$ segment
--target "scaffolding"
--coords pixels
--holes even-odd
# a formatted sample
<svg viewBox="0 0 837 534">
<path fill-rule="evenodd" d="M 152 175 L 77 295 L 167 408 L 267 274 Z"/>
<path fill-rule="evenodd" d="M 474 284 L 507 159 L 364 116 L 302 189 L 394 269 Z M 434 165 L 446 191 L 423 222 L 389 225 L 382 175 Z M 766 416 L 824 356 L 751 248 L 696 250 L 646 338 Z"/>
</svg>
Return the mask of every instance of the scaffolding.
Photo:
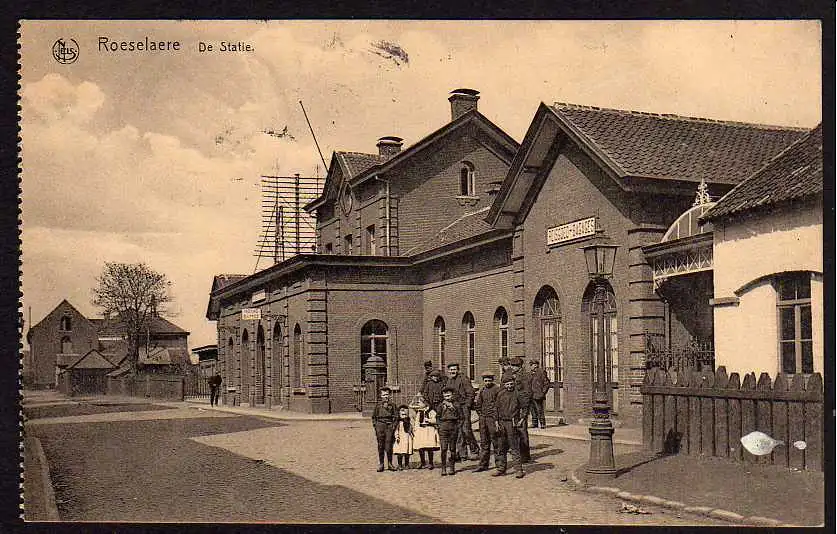
<svg viewBox="0 0 837 534">
<path fill-rule="evenodd" d="M 322 185 L 320 178 L 296 176 L 261 176 L 262 195 L 261 200 L 262 226 L 258 245 L 254 255 L 257 257 L 255 270 L 258 270 L 259 261 L 263 258 L 272 258 L 274 264 L 281 262 L 300 254 L 316 253 L 316 219 L 303 209 L 306 204 L 319 197 Z"/>
</svg>

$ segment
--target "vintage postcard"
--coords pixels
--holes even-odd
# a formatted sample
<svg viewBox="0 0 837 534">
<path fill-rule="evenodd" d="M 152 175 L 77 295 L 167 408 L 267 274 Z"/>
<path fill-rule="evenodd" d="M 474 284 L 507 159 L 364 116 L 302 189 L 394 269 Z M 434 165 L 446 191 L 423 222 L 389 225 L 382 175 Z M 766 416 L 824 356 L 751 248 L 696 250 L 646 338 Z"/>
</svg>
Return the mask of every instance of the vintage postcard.
<svg viewBox="0 0 837 534">
<path fill-rule="evenodd" d="M 822 27 L 819 21 L 325 21 L 23 21 L 19 29 L 22 281 L 23 519 L 27 521 L 102 522 L 700 526 L 821 524 L 825 521 L 823 236 Z"/>
</svg>

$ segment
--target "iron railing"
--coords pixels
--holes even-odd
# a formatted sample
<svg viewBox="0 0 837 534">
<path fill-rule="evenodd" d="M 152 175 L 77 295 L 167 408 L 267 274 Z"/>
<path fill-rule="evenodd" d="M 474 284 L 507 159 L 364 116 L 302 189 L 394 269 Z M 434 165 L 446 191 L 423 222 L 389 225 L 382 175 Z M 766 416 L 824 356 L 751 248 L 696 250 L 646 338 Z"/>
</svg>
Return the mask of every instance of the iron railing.
<svg viewBox="0 0 837 534">
<path fill-rule="evenodd" d="M 656 368 L 683 371 L 690 369 L 700 371 L 708 369 L 714 370 L 715 359 L 713 342 L 692 338 L 685 344 L 680 346 L 676 345 L 668 346 L 664 334 L 649 332 L 645 332 L 645 339 L 646 369 Z"/>
</svg>

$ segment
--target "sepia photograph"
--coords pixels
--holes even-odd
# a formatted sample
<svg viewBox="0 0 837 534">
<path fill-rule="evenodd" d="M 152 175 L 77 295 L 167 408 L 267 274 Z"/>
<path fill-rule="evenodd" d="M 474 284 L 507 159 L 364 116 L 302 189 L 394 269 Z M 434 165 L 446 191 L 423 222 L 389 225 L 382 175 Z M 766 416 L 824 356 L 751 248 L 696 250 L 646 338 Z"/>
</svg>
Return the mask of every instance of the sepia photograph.
<svg viewBox="0 0 837 534">
<path fill-rule="evenodd" d="M 380 524 L 719 527 L 824 526 L 826 519 L 825 466 L 829 464 L 824 378 L 827 361 L 823 220 L 823 27 L 819 20 L 21 20 L 19 26 L 20 287 L 21 519 L 28 523 Z"/>
</svg>

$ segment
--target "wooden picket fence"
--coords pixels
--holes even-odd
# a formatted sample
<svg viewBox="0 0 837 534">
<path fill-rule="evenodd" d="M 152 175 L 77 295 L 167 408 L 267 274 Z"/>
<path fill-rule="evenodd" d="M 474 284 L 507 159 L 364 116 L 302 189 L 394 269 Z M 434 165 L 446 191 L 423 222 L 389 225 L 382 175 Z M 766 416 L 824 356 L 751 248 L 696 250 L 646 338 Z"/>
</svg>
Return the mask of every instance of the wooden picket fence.
<svg viewBox="0 0 837 534">
<path fill-rule="evenodd" d="M 806 375 L 777 375 L 774 382 L 767 373 L 762 373 L 757 381 L 755 373 L 746 374 L 742 383 L 737 372 L 728 376 L 723 366 L 715 370 L 697 370 L 667 371 L 657 368 L 648 370 L 641 388 L 643 400 L 643 441 L 645 447 L 653 452 L 724 457 L 738 462 L 765 463 L 801 470 L 823 470 L 824 431 L 823 426 L 824 405 L 823 380 L 821 374 Z M 743 448 L 739 439 L 756 429 L 784 443 L 766 455 L 757 457 Z M 797 441 L 805 441 L 805 449 L 792 446 Z"/>
</svg>

